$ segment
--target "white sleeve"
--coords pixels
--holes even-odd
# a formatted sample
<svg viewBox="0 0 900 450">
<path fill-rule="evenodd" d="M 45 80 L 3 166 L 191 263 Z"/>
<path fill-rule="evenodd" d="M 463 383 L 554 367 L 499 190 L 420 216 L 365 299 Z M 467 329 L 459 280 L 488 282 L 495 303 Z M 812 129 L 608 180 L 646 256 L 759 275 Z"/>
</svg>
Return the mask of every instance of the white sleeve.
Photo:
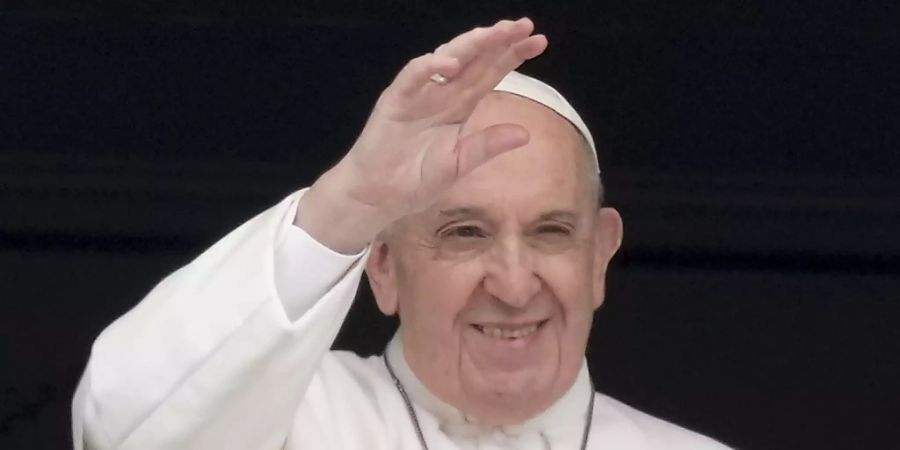
<svg viewBox="0 0 900 450">
<path fill-rule="evenodd" d="M 291 223 L 301 191 L 235 229 L 186 266 L 164 279 L 135 307 L 104 330 L 94 343 L 89 362 L 73 399 L 73 436 L 75 449 L 147 449 L 156 448 L 273 449 L 282 447 L 294 414 L 324 354 L 328 351 L 354 298 L 368 252 L 350 256 L 337 254 L 319 243 Z"/>
</svg>

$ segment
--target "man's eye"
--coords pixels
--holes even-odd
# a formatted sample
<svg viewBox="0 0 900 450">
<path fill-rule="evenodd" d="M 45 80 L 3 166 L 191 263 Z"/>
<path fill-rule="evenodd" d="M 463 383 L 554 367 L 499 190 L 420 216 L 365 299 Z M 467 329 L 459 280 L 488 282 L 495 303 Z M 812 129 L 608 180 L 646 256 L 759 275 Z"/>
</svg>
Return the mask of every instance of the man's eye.
<svg viewBox="0 0 900 450">
<path fill-rule="evenodd" d="M 472 238 L 481 238 L 486 237 L 486 234 L 479 228 L 475 226 L 458 226 L 448 230 L 443 234 L 447 237 Z"/>
<path fill-rule="evenodd" d="M 571 230 L 566 227 L 558 225 L 543 225 L 537 228 L 538 233 L 543 234 L 549 234 L 566 235 L 566 236 L 571 234 Z"/>
</svg>

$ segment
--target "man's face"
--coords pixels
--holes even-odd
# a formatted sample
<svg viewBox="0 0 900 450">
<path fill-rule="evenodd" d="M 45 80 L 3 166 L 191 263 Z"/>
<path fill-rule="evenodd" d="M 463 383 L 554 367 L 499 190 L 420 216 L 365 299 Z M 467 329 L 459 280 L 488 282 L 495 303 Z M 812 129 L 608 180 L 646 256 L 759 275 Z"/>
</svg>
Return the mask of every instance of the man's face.
<svg viewBox="0 0 900 450">
<path fill-rule="evenodd" d="M 397 222 L 384 242 L 376 242 L 369 263 L 369 276 L 383 312 L 399 312 L 405 358 L 418 378 L 442 400 L 485 422 L 499 424 L 520 422 L 547 408 L 571 386 L 581 366 L 594 310 L 602 304 L 605 267 L 617 247 L 622 227 L 614 210 L 598 210 L 586 167 L 590 167 L 582 138 L 570 123 L 542 105 L 510 94 L 493 93 L 481 102 L 463 129 L 463 135 L 499 123 L 518 123 L 530 131 L 529 145 L 498 156 L 462 179 L 430 209 Z"/>
</svg>

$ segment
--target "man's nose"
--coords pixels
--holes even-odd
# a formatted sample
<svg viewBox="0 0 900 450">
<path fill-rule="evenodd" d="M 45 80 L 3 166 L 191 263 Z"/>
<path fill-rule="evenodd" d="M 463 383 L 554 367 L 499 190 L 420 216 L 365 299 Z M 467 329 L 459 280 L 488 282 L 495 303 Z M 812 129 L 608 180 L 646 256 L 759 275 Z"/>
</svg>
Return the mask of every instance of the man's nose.
<svg viewBox="0 0 900 450">
<path fill-rule="evenodd" d="M 535 271 L 534 256 L 529 248 L 520 241 L 510 240 L 506 242 L 498 242 L 488 256 L 485 277 L 483 283 L 486 291 L 499 300 L 513 307 L 525 307 L 541 288 L 541 281 Z"/>
</svg>

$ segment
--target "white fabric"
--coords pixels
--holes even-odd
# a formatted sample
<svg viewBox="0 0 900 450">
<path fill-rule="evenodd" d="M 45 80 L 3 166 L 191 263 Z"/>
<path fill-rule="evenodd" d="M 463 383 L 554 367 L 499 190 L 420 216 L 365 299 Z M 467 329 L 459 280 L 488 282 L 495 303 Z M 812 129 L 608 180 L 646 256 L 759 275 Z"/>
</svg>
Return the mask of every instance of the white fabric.
<svg viewBox="0 0 900 450">
<path fill-rule="evenodd" d="M 599 162 L 597 152 L 593 138 L 586 124 L 574 108 L 556 89 L 541 81 L 518 72 L 512 71 L 500 81 L 494 90 L 511 93 L 533 100 L 548 107 L 573 124 L 584 137 L 592 150 L 594 168 L 600 173 Z"/>
<path fill-rule="evenodd" d="M 300 192 L 237 228 L 185 267 L 163 280 L 132 310 L 112 324 L 98 337 L 73 402 L 73 436 L 75 448 L 106 449 L 420 449 L 419 443 L 404 404 L 379 357 L 366 358 L 329 349 L 354 298 L 368 251 L 350 257 L 334 253 L 291 224 Z M 465 417 L 427 392 L 405 364 L 397 339 L 388 349 L 395 367 L 411 395 L 430 449 L 575 449 L 580 439 L 589 388 L 585 369 L 569 392 L 548 411 L 518 427 L 499 430 L 466 423 Z M 590 444 L 591 449 L 683 449 L 700 450 L 725 448 L 718 443 L 642 413 L 601 394 L 596 394 Z"/>
</svg>

